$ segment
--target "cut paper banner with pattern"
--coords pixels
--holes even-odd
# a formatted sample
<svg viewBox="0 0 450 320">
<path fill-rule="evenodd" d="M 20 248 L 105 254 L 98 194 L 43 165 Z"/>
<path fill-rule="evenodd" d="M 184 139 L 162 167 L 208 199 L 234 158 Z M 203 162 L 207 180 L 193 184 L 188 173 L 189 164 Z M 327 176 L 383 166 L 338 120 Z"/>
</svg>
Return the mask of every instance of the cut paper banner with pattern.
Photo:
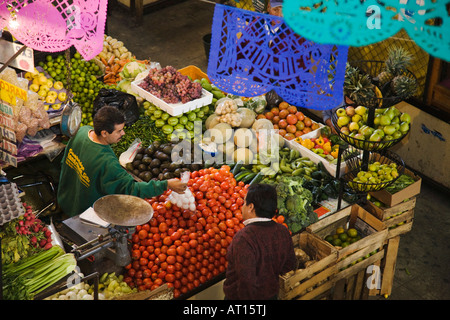
<svg viewBox="0 0 450 320">
<path fill-rule="evenodd" d="M 283 0 L 283 15 L 287 24 L 298 34 L 318 43 L 344 45 L 359 47 L 379 42 L 393 36 L 403 28 L 415 43 L 431 55 L 450 62 L 450 14 L 447 8 L 450 4 L 449 0 L 385 0 L 381 1 L 371 0 L 356 1 L 352 0 Z"/>
<path fill-rule="evenodd" d="M 102 51 L 106 18 L 107 0 L 58 0 L 10 1 L 0 0 L 0 29 L 7 28 L 16 39 L 30 48 L 44 52 L 61 52 L 73 45 L 85 60 L 90 60 Z"/>
<path fill-rule="evenodd" d="M 208 77 L 215 85 L 225 92 L 248 97 L 252 97 L 266 93 L 273 89 L 287 102 L 296 106 L 319 110 L 330 109 L 340 104 L 343 99 L 343 86 L 348 50 L 348 46 L 323 45 L 312 42 L 298 35 L 284 23 L 282 18 L 217 4 L 214 12 L 211 44 L 208 68 Z"/>
</svg>

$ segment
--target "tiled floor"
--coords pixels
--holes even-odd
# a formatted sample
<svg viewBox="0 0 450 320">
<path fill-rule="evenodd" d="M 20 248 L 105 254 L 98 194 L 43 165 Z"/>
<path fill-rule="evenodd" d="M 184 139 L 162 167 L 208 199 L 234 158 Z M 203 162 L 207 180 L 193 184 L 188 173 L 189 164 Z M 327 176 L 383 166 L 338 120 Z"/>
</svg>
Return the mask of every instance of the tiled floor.
<svg viewBox="0 0 450 320">
<path fill-rule="evenodd" d="M 395 300 L 399 299 L 403 300 L 422 299 L 426 300 L 445 299 L 450 299 L 450 199 L 447 194 L 435 189 L 424 182 L 415 209 L 415 218 L 412 230 L 401 238 L 394 282 L 393 292 L 389 299 Z M 145 14 L 143 24 L 139 27 L 134 26 L 134 20 L 130 14 L 122 8 L 114 7 L 108 19 L 108 34 L 124 42 L 126 47 L 140 59 L 149 58 L 153 61 L 160 62 L 161 66 L 171 65 L 177 68 L 194 65 L 207 72 L 207 62 L 202 37 L 211 32 L 211 26 L 214 9 L 214 4 L 195 0 L 190 0 L 156 11 Z"/>
</svg>

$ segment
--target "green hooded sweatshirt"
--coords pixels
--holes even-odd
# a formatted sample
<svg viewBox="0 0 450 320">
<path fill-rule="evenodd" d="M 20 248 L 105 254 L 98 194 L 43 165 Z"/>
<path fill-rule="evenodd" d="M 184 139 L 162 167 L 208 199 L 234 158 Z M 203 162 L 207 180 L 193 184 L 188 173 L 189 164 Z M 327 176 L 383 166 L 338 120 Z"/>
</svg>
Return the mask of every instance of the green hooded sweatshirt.
<svg viewBox="0 0 450 320">
<path fill-rule="evenodd" d="M 89 137 L 89 131 L 94 129 L 89 126 L 84 126 L 79 129 L 76 135 L 70 139 L 65 149 L 64 156 L 61 163 L 61 170 L 57 196 L 58 202 L 65 215 L 74 216 L 81 214 L 92 205 L 98 199 L 106 195 L 115 194 L 124 194 L 137 196 L 143 198 L 150 198 L 162 194 L 167 188 L 167 180 L 160 181 L 138 182 L 121 166 L 117 157 L 112 149 L 110 145 L 103 145 L 92 141 Z"/>
</svg>

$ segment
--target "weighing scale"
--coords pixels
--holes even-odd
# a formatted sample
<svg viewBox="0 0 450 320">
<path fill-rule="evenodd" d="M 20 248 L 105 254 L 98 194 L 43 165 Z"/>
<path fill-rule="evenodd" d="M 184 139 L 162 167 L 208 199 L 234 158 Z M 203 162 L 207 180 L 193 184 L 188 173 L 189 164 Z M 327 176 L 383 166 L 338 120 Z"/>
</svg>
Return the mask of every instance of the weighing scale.
<svg viewBox="0 0 450 320">
<path fill-rule="evenodd" d="M 62 106 L 63 110 L 60 114 L 54 117 L 50 118 L 50 124 L 52 127 L 59 124 L 59 132 L 69 137 L 73 137 L 77 132 L 80 126 L 82 119 L 82 111 L 80 106 L 71 99 L 68 99 L 66 103 Z"/>
<path fill-rule="evenodd" d="M 108 195 L 99 199 L 94 203 L 93 208 L 98 217 L 107 223 L 108 227 L 101 227 L 97 224 L 86 221 L 77 216 L 62 221 L 60 235 L 64 242 L 71 247 L 71 252 L 75 254 L 77 261 L 84 260 L 84 259 L 94 257 L 94 261 L 100 261 L 104 258 L 108 259 L 113 262 L 115 266 L 122 267 L 128 265 L 131 261 L 131 256 L 128 241 L 133 233 L 136 226 L 147 222 L 153 217 L 153 209 L 149 203 L 143 199 L 135 196 L 127 195 Z"/>
</svg>

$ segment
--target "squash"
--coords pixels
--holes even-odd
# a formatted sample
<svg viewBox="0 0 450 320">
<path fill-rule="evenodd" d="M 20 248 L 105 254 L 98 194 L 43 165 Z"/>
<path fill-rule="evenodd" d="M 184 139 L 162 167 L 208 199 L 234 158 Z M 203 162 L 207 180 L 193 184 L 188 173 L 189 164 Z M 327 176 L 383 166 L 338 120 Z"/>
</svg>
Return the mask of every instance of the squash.
<svg viewBox="0 0 450 320">
<path fill-rule="evenodd" d="M 218 115 L 215 113 L 213 113 L 206 119 L 205 124 L 205 128 L 208 129 L 212 128 L 219 123 L 219 115 Z"/>
<path fill-rule="evenodd" d="M 252 126 L 252 129 L 256 132 L 258 132 L 260 130 L 273 130 L 274 128 L 273 124 L 270 120 L 266 119 L 259 119 L 255 120 Z"/>
<path fill-rule="evenodd" d="M 245 163 L 243 164 L 251 164 L 253 161 L 254 154 L 247 148 L 239 148 L 235 150 L 234 155 L 234 160 L 236 163 L 241 160 Z"/>
<path fill-rule="evenodd" d="M 249 147 L 252 143 L 254 139 L 254 135 L 252 130 L 247 128 L 240 128 L 236 130 L 235 129 L 234 137 L 234 141 L 235 145 L 239 148 L 244 148 Z"/>
<path fill-rule="evenodd" d="M 232 138 L 233 134 L 232 126 L 226 123 L 219 123 L 212 128 L 211 128 L 205 131 L 204 136 L 204 137 L 209 138 L 214 142 L 217 144 L 221 144 L 226 142 L 227 141 Z"/>
<path fill-rule="evenodd" d="M 237 111 L 241 116 L 242 119 L 240 125 L 241 128 L 250 128 L 253 124 L 256 118 L 256 113 L 252 110 L 248 108 L 242 107 L 240 108 L 238 108 Z"/>
</svg>

